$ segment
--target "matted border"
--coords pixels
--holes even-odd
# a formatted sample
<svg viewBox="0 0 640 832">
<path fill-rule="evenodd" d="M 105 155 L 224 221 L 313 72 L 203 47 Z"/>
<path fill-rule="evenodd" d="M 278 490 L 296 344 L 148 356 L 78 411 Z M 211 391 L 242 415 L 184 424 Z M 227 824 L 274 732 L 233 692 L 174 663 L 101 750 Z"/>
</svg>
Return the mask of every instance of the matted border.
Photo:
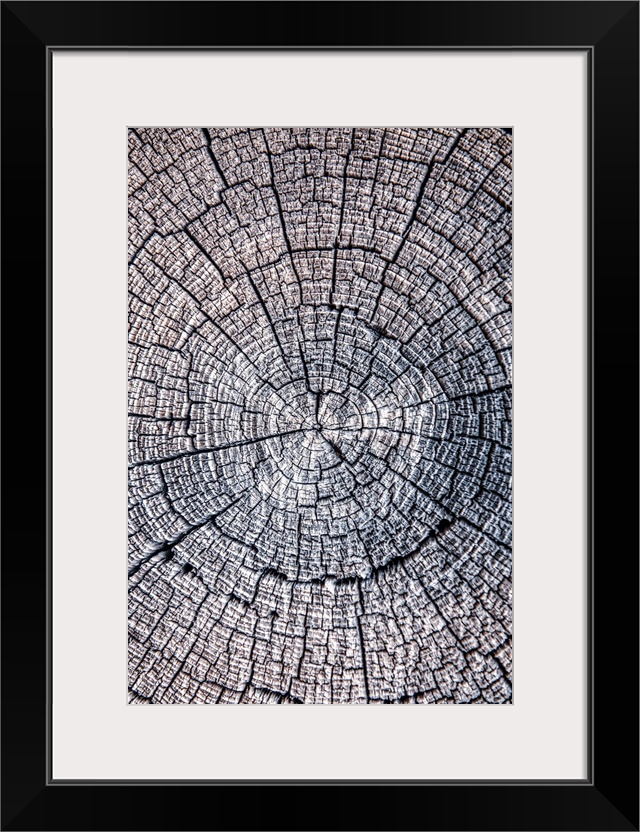
<svg viewBox="0 0 640 832">
<path fill-rule="evenodd" d="M 53 665 L 53 779 L 391 779 L 579 779 L 587 777 L 586 728 L 586 451 L 587 51 L 513 52 L 504 50 L 347 52 L 260 51 L 82 52 L 53 52 L 54 372 Z M 125 296 L 126 180 L 124 139 L 128 123 L 208 123 L 213 118 L 219 123 L 421 124 L 510 123 L 517 133 L 514 290 L 515 554 L 516 701 L 512 708 L 412 708 L 310 707 L 305 709 L 165 707 L 132 714 L 122 699 L 126 604 L 119 558 L 126 546 L 126 448 L 124 347 L 127 328 Z M 357 92 L 357 98 L 335 95 L 343 87 Z M 88 418 L 75 418 L 81 398 Z M 558 151 L 560 136 L 572 158 Z"/>
<path fill-rule="evenodd" d="M 52 784 L 46 775 L 44 558 L 30 534 L 42 490 L 21 491 L 9 525 L 17 531 L 3 558 L 3 664 L 5 685 L 3 700 L 3 829 L 271 829 L 637 829 L 638 766 L 626 762 L 637 757 L 637 530 L 637 491 L 621 484 L 628 459 L 637 459 L 637 340 L 638 6 L 636 2 L 580 2 L 554 3 L 283 3 L 3 3 L 3 34 L 5 297 L 16 287 L 10 310 L 29 310 L 20 331 L 37 340 L 42 324 L 42 288 L 39 317 L 35 312 L 48 254 L 44 239 L 46 195 L 46 57 L 53 43 L 72 48 L 234 46 L 241 31 L 245 47 L 292 46 L 305 49 L 320 44 L 382 48 L 415 46 L 416 31 L 426 33 L 422 48 L 534 48 L 588 47 L 591 51 L 594 107 L 592 121 L 593 271 L 591 318 L 591 511 L 593 565 L 591 770 L 585 784 L 480 782 L 388 785 L 382 793 L 372 781 L 345 792 L 352 784 L 342 780 L 339 792 L 328 784 L 222 785 L 174 783 L 169 793 L 149 794 L 165 784 L 92 786 Z M 26 454 L 14 436 L 24 480 L 34 482 L 30 464 L 46 459 L 42 441 L 42 409 L 33 404 L 39 362 L 30 363 L 18 348 L 30 340 L 13 341 L 8 383 L 19 404 L 19 431 Z M 622 760 L 618 750 L 621 740 L 634 751 Z M 203 33 L 215 33 L 216 42 L 201 44 Z"/>
</svg>

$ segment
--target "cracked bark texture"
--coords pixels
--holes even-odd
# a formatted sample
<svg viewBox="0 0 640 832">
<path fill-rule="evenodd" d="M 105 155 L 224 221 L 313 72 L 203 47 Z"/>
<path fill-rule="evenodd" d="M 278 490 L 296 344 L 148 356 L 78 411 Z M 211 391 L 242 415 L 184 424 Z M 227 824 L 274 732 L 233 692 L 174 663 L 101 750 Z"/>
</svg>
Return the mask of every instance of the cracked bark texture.
<svg viewBox="0 0 640 832">
<path fill-rule="evenodd" d="M 129 129 L 129 682 L 131 703 L 508 703 L 511 698 L 511 136 L 501 129 L 151 129 Z"/>
</svg>

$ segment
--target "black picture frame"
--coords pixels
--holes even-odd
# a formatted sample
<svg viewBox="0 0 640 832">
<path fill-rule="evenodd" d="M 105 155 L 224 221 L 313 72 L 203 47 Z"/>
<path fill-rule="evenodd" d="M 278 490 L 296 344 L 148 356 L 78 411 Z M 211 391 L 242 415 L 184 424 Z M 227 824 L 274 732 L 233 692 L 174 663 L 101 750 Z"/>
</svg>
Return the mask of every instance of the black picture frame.
<svg viewBox="0 0 640 832">
<path fill-rule="evenodd" d="M 2 2 L 3 214 L 3 287 L 10 325 L 3 365 L 7 390 L 8 501 L 2 569 L 2 830 L 402 829 L 407 830 L 638 830 L 638 582 L 637 479 L 626 470 L 638 452 L 638 2 L 171 2 L 80 2 Z M 50 710 L 51 404 L 50 61 L 53 48 L 132 48 L 459 49 L 584 49 L 589 53 L 591 107 L 589 136 L 591 249 L 589 267 L 589 594 L 589 774 L 585 781 L 263 781 L 227 782 L 147 781 L 73 782 L 52 780 L 49 752 Z"/>
</svg>

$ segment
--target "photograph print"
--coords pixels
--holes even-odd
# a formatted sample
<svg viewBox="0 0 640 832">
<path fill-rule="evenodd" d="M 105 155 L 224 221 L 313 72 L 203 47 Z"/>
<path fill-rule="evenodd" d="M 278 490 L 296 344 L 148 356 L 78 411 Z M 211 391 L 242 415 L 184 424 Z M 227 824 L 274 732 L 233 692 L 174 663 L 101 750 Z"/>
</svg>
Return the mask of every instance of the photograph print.
<svg viewBox="0 0 640 832">
<path fill-rule="evenodd" d="M 132 704 L 510 704 L 512 700 L 512 221 L 512 130 L 498 127 L 246 128 L 137 126 L 128 128 L 128 697 Z"/>
</svg>

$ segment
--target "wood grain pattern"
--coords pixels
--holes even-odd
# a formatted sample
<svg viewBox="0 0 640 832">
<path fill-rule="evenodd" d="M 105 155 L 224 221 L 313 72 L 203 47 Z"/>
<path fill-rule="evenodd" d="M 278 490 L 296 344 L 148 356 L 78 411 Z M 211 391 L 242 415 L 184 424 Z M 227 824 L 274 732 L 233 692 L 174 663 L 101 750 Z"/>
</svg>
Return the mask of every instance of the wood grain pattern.
<svg viewBox="0 0 640 832">
<path fill-rule="evenodd" d="M 503 703 L 511 702 L 511 135 L 500 129 L 139 129 L 129 130 L 129 701 L 143 703 Z"/>
</svg>

